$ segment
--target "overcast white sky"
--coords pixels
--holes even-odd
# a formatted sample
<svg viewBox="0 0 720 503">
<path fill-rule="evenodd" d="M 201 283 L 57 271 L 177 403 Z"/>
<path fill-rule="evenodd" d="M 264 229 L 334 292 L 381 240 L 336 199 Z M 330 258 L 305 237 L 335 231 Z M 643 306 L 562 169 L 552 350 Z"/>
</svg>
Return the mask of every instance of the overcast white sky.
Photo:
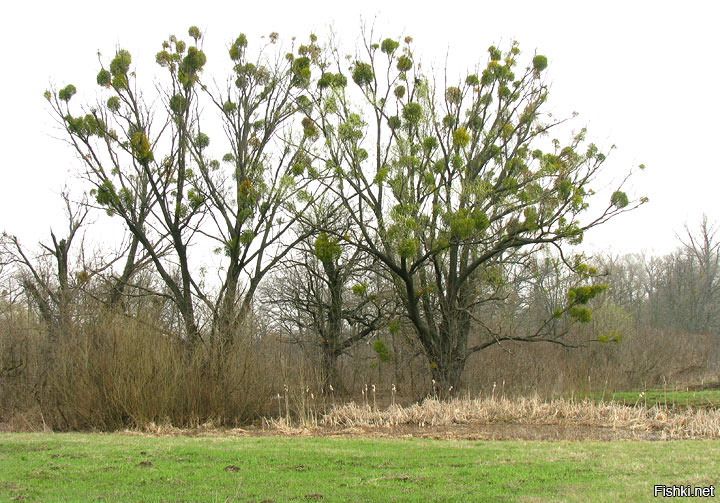
<svg viewBox="0 0 720 503">
<path fill-rule="evenodd" d="M 625 215 L 586 236 L 587 245 L 604 251 L 666 253 L 677 245 L 675 234 L 682 231 L 684 223 L 696 224 L 704 212 L 712 220 L 720 221 L 718 193 L 720 162 L 714 154 L 720 135 L 720 98 L 717 91 L 720 80 L 720 3 L 712 1 L 654 2 L 628 1 L 576 2 L 519 1 L 429 2 L 371 1 L 355 2 L 271 1 L 249 2 L 155 2 L 134 0 L 121 2 L 13 2 L 5 6 L 3 69 L 0 85 L 0 107 L 4 120 L 0 121 L 0 229 L 19 235 L 28 245 L 46 236 L 50 226 L 61 227 L 63 223 L 59 192 L 65 184 L 78 194 L 81 188 L 72 175 L 79 165 L 73 153 L 53 136 L 58 135 L 42 94 L 51 81 L 60 87 L 70 82 L 93 97 L 98 66 L 96 51 L 111 56 L 118 45 L 128 49 L 139 64 L 151 64 L 161 42 L 171 33 L 186 35 L 189 25 L 198 25 L 205 34 L 204 48 L 210 63 L 227 60 L 226 48 L 239 32 L 247 33 L 250 43 L 273 31 L 304 40 L 311 31 L 322 35 L 330 24 L 345 44 L 354 45 L 360 32 L 360 18 L 373 22 L 380 36 L 412 35 L 417 53 L 427 63 L 443 64 L 446 52 L 453 67 L 469 68 L 486 59 L 488 45 L 518 40 L 526 58 L 536 51 L 549 57 L 550 104 L 561 113 L 580 112 L 573 125 L 577 128 L 588 126 L 588 138 L 601 146 L 618 145 L 605 166 L 617 177 L 643 162 L 648 168 L 633 179 L 633 193 L 650 197 L 650 203 L 632 214 Z"/>
</svg>

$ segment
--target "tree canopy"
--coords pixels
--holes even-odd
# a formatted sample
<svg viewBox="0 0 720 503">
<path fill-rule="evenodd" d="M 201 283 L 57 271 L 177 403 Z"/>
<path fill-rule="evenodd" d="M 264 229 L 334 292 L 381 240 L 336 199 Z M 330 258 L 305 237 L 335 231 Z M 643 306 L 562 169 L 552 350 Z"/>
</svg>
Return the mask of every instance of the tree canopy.
<svg viewBox="0 0 720 503">
<path fill-rule="evenodd" d="M 544 78 L 549 58 L 539 54 L 524 58 L 516 41 L 505 48 L 490 46 L 485 61 L 459 79 L 425 71 L 410 39 L 364 37 L 361 52 L 346 58 L 335 44 L 322 45 L 314 35 L 283 56 L 276 33 L 252 58 L 247 37 L 241 34 L 228 47 L 231 72 L 224 85 L 211 90 L 200 29 L 189 28 L 190 43 L 173 36 L 164 41 L 155 61 L 165 71 L 156 98 L 138 89 L 130 53 L 122 49 L 102 65 L 96 78 L 104 97 L 96 104 L 74 105 L 75 85 L 45 94 L 82 161 L 96 201 L 110 213 L 119 216 L 151 260 L 183 318 L 186 340 L 202 340 L 206 333 L 225 341 L 248 310 L 262 277 L 301 243 L 318 261 L 308 272 L 330 278 L 333 319 L 323 326 L 332 331 L 342 330 L 341 275 L 353 276 L 354 264 L 339 260 L 341 255 L 382 268 L 389 278 L 405 317 L 420 342 L 435 380 L 445 389 L 456 388 L 469 355 L 505 340 L 562 342 L 562 332 L 551 328 L 553 320 L 590 321 L 589 301 L 606 289 L 582 260 L 563 257 L 568 246 L 580 243 L 586 231 L 644 203 L 645 199 L 631 199 L 620 184 L 603 207 L 590 207 L 594 182 L 606 163 L 607 154 L 585 139 L 585 129 L 560 140 L 550 136 L 564 120 L 554 120 L 545 110 L 550 90 Z M 535 253 L 554 246 L 578 276 L 563 302 L 533 333 L 495 333 L 483 323 L 483 308 L 501 299 L 510 277 L 523 288 L 521 269 L 533 267 Z M 202 238 L 215 242 L 225 260 L 219 288 L 212 290 L 195 274 L 188 252 Z M 308 217 L 315 213 L 341 212 L 347 225 L 325 225 Z M 220 158 L 211 146 L 221 141 L 228 151 Z M 211 104 L 215 125 L 211 125 L 204 105 Z M 338 347 L 342 340 L 334 333 L 325 338 Z"/>
</svg>

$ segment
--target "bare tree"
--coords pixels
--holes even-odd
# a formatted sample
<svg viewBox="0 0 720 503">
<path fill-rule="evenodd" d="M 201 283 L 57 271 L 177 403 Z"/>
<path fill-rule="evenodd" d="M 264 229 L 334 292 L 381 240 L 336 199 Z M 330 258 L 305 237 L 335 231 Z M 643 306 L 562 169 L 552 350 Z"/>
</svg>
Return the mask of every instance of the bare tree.
<svg viewBox="0 0 720 503">
<path fill-rule="evenodd" d="M 275 59 L 265 53 L 278 38 L 274 33 L 253 63 L 246 54 L 247 38 L 241 34 L 230 47 L 233 75 L 224 91 L 211 92 L 201 77 L 207 59 L 201 48 L 201 32 L 194 26 L 188 32 L 195 44 L 189 44 L 171 35 L 155 58 L 166 71 L 166 84 L 160 87 L 158 98 L 149 98 L 138 89 L 135 73 L 131 71 L 131 55 L 122 48 L 98 74 L 97 83 L 111 94 L 106 102 L 87 107 L 76 117 L 69 103 L 76 91 L 73 85 L 46 94 L 68 139 L 84 163 L 86 175 L 98 203 L 121 218 L 133 237 L 129 257 L 141 246 L 166 286 L 167 296 L 176 306 L 184 322 L 182 338 L 194 343 L 202 340 L 201 325 L 210 322 L 210 333 L 227 343 L 247 312 L 261 279 L 295 244 L 283 239 L 295 221 L 313 201 L 312 177 L 304 174 L 308 164 L 299 150 L 288 147 L 293 125 L 290 120 L 303 105 L 302 98 L 312 63 L 307 57 L 302 65 L 282 58 L 277 50 Z M 217 289 L 203 283 L 190 259 L 190 250 L 202 242 L 209 242 L 225 257 L 224 274 Z M 201 112 L 205 98 L 218 112 L 230 151 L 219 160 L 210 155 L 210 126 Z M 119 288 L 128 281 L 124 273 L 119 279 Z M 202 320 L 198 313 L 207 312 L 209 319 Z"/>
<path fill-rule="evenodd" d="M 381 276 L 382 270 L 358 249 L 332 235 L 347 233 L 348 220 L 333 215 L 331 224 L 326 220 L 305 222 L 307 229 L 300 232 L 306 236 L 314 228 L 314 235 L 301 242 L 293 253 L 287 256 L 276 273 L 271 284 L 264 290 L 264 302 L 276 325 L 286 338 L 310 347 L 311 352 L 319 353 L 323 380 L 324 384 L 331 384 L 340 390 L 344 388 L 338 372 L 338 359 L 356 344 L 374 334 L 386 324 L 393 311 L 394 297 L 391 284 Z M 334 229 L 333 234 L 328 234 L 327 229 Z"/>
</svg>

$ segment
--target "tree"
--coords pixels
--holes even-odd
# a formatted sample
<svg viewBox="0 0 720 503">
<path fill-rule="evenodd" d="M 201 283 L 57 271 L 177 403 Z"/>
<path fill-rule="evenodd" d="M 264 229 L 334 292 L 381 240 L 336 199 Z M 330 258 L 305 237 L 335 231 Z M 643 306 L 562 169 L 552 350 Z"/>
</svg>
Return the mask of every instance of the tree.
<svg viewBox="0 0 720 503">
<path fill-rule="evenodd" d="M 72 204 L 67 193 L 63 193 L 68 228 L 66 236 L 58 239 L 53 231 L 50 231 L 51 244 L 41 243 L 43 254 L 36 258 L 32 257 L 25 250 L 16 236 L 4 233 L 0 242 L 4 254 L 10 262 L 18 265 L 23 290 L 37 309 L 41 320 L 48 328 L 51 342 L 56 342 L 60 339 L 70 337 L 73 323 L 74 300 L 81 287 L 89 280 L 87 272 L 83 270 L 74 275 L 71 270 L 71 251 L 79 230 L 83 225 L 89 212 L 83 204 L 77 207 Z M 54 274 L 47 269 L 45 258 L 51 258 Z"/>
<path fill-rule="evenodd" d="M 720 328 L 720 320 L 717 307 L 720 300 L 720 241 L 716 239 L 717 230 L 704 216 L 696 232 L 687 227 L 684 239 L 680 238 L 682 247 L 667 256 L 650 261 L 648 276 L 651 280 L 648 294 L 652 321 L 657 326 L 670 327 L 696 334 L 717 333 Z"/>
<path fill-rule="evenodd" d="M 95 187 L 91 191 L 98 204 L 121 218 L 131 234 L 148 255 L 184 321 L 183 339 L 193 344 L 202 339 L 201 326 L 209 320 L 212 335 L 223 343 L 230 341 L 238 325 L 248 311 L 261 278 L 295 245 L 282 240 L 297 218 L 312 201 L 310 178 L 302 174 L 308 164 L 283 138 L 292 134 L 291 119 L 303 104 L 301 98 L 313 65 L 310 59 L 291 61 L 265 53 L 278 39 L 274 32 L 253 63 L 247 53 L 248 39 L 242 34 L 230 45 L 229 54 L 233 69 L 225 90 L 214 92 L 203 83 L 202 75 L 207 59 L 201 47 L 202 35 L 196 26 L 189 29 L 192 44 L 170 35 L 155 60 L 166 71 L 157 99 L 140 92 L 130 53 L 120 48 L 107 66 L 101 65 L 96 82 L 110 97 L 92 106 L 71 107 L 70 101 L 77 91 L 73 85 L 45 93 L 70 143 L 83 161 L 87 180 Z M 224 253 L 224 275 L 215 291 L 203 282 L 189 256 L 191 248 L 203 240 L 213 244 L 219 254 Z M 211 155 L 209 132 L 223 128 L 229 150 L 220 160 Z M 201 112 L 204 102 L 215 106 L 220 124 L 210 124 Z M 199 306 L 210 315 L 201 321 Z"/>
<path fill-rule="evenodd" d="M 285 259 L 275 275 L 274 282 L 265 288 L 265 301 L 278 329 L 288 338 L 303 345 L 309 343 L 312 352 L 320 355 L 322 380 L 325 385 L 332 385 L 341 392 L 344 388 L 338 369 L 338 359 L 356 344 L 374 334 L 386 322 L 394 299 L 385 289 L 386 281 L 378 275 L 382 273 L 357 249 L 321 230 L 300 243 L 295 251 Z M 325 218 L 323 222 L 306 219 L 305 225 L 311 229 L 334 228 L 336 234 L 346 234 L 348 223 L 341 212 Z M 332 206 L 323 202 L 316 210 Z M 300 230 L 301 234 L 308 234 L 311 230 Z"/>
<path fill-rule="evenodd" d="M 346 65 L 336 49 L 319 63 L 322 72 L 316 82 L 312 111 L 307 112 L 307 123 L 318 129 L 325 144 L 305 146 L 309 155 L 322 159 L 332 175 L 327 187 L 338 197 L 354 224 L 349 234 L 342 237 L 383 265 L 391 274 L 406 315 L 424 349 L 433 377 L 443 389 L 456 388 L 469 355 L 490 345 L 468 346 L 473 318 L 494 269 L 510 260 L 519 261 L 546 246 L 562 247 L 580 242 L 586 231 L 646 201 L 632 200 L 618 187 L 607 206 L 593 217 L 587 217 L 592 183 L 607 158 L 594 144 L 586 144 L 584 129 L 564 143 L 545 137 L 560 121 L 553 121 L 542 110 L 549 93 L 543 78 L 548 58 L 535 54 L 530 65 L 518 71 L 519 47 L 514 42 L 506 53 L 492 46 L 486 67 L 455 84 L 437 84 L 433 76 L 423 72 L 412 51 L 411 39 L 374 41 L 368 36 L 364 41 L 364 52 Z M 591 316 L 584 305 L 604 288 L 593 283 L 569 291 L 565 313 L 584 322 Z M 492 344 L 507 340 L 529 340 L 524 336 L 499 333 Z M 355 85 L 348 87 L 348 74 Z"/>
</svg>

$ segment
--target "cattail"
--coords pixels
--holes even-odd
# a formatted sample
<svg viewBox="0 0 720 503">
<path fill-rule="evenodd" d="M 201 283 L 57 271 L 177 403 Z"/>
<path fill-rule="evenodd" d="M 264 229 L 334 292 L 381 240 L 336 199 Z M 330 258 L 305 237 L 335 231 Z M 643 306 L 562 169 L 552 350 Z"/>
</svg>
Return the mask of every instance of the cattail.
<svg viewBox="0 0 720 503">
<path fill-rule="evenodd" d="M 289 398 L 288 393 L 289 389 L 286 383 L 284 386 L 285 396 L 284 394 L 285 399 L 286 419 L 286 421 L 288 426 L 290 425 L 289 408 Z"/>
</svg>

